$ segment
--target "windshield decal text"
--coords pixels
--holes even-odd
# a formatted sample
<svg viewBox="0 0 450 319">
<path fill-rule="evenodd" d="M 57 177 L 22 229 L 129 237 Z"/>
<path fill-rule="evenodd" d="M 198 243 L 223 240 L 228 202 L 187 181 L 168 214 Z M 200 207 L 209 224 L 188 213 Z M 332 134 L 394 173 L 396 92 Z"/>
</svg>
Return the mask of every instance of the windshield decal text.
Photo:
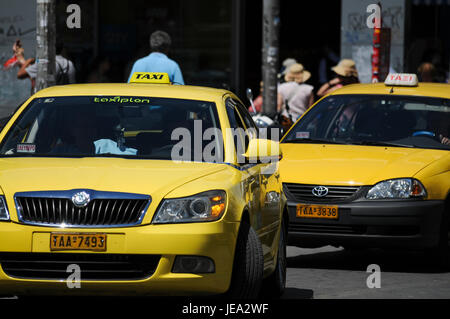
<svg viewBox="0 0 450 319">
<path fill-rule="evenodd" d="M 150 103 L 150 99 L 141 98 L 125 97 L 115 96 L 117 97 L 94 97 L 94 102 L 99 103 L 145 103 L 149 104 Z"/>
</svg>

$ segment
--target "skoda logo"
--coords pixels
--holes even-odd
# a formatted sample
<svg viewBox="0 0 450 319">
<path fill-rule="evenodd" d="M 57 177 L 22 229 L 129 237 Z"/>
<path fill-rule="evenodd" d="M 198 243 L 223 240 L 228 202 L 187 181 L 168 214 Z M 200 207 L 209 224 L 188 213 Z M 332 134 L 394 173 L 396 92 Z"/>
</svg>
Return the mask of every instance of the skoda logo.
<svg viewBox="0 0 450 319">
<path fill-rule="evenodd" d="M 317 186 L 312 189 L 312 194 L 317 197 L 323 197 L 327 195 L 328 193 L 328 188 L 324 186 Z"/>
<path fill-rule="evenodd" d="M 90 195 L 84 191 L 82 191 L 77 193 L 72 196 L 72 200 L 73 204 L 77 207 L 85 207 L 90 201 Z"/>
</svg>

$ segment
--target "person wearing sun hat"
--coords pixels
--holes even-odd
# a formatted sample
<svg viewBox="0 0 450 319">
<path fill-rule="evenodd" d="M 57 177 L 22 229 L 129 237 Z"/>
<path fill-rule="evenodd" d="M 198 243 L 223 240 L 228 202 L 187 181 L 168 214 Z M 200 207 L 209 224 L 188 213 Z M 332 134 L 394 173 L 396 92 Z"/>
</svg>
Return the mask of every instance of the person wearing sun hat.
<svg viewBox="0 0 450 319">
<path fill-rule="evenodd" d="M 304 68 L 302 64 L 298 63 L 294 63 L 288 68 L 284 78 L 286 82 L 279 85 L 278 88 L 278 110 L 281 114 L 281 123 L 285 129 L 288 129 L 314 102 L 313 86 L 305 83 L 311 77 L 311 73 Z"/>
<path fill-rule="evenodd" d="M 348 76 L 358 77 L 358 73 L 356 67 L 356 65 L 354 61 L 350 59 L 342 59 L 337 65 L 331 68 L 335 73 L 344 77 L 350 77 Z"/>
<path fill-rule="evenodd" d="M 298 83 L 303 83 L 307 81 L 311 76 L 310 72 L 304 69 L 303 65 L 299 63 L 294 63 L 288 68 L 286 73 L 284 77 L 286 82 L 289 82 L 294 81 Z"/>
<path fill-rule="evenodd" d="M 359 83 L 358 74 L 356 67 L 356 65 L 354 61 L 350 59 L 342 59 L 337 65 L 331 68 L 336 74 L 336 77 L 328 82 L 322 85 L 322 87 L 318 90 L 317 95 L 321 97 L 326 95 L 337 89 L 349 84 Z"/>
<path fill-rule="evenodd" d="M 277 76 L 279 84 L 283 83 L 285 82 L 284 78 L 290 66 L 297 63 L 296 59 L 292 58 L 286 58 L 282 63 L 281 71 Z"/>
</svg>

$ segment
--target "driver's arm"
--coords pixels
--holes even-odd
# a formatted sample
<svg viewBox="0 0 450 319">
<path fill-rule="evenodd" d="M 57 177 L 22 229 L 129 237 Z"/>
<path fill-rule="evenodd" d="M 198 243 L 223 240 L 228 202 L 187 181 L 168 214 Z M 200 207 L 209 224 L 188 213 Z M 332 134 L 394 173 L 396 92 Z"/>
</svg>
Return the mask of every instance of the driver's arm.
<svg viewBox="0 0 450 319">
<path fill-rule="evenodd" d="M 444 137 L 441 133 L 439 136 L 441 143 L 446 145 L 450 145 L 450 138 L 446 137 Z"/>
</svg>

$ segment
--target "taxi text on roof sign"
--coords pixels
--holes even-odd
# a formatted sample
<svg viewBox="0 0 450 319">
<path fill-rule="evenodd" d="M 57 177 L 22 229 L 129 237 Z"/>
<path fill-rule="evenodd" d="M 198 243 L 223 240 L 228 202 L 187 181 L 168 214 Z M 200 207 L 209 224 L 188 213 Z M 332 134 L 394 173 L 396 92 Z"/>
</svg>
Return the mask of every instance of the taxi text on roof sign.
<svg viewBox="0 0 450 319">
<path fill-rule="evenodd" d="M 398 73 L 389 73 L 385 80 L 385 85 L 396 86 L 417 86 L 418 84 L 418 79 L 416 74 Z"/>
<path fill-rule="evenodd" d="M 130 80 L 130 83 L 143 83 L 164 84 L 169 84 L 171 83 L 169 77 L 170 76 L 166 73 L 143 72 L 142 72 L 134 72 Z"/>
</svg>

